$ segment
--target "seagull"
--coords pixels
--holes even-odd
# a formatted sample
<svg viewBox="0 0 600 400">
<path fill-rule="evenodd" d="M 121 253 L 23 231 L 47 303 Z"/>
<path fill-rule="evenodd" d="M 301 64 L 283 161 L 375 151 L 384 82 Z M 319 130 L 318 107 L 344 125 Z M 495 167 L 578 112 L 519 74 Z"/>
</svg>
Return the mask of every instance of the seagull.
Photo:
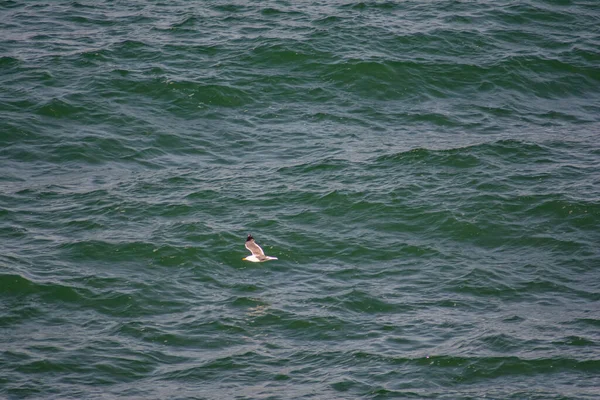
<svg viewBox="0 0 600 400">
<path fill-rule="evenodd" d="M 264 252 L 260 246 L 256 243 L 251 235 L 248 235 L 247 239 L 245 243 L 245 247 L 253 254 L 249 256 L 242 259 L 244 260 L 254 262 L 262 262 L 270 260 L 277 260 L 277 257 L 265 256 Z"/>
</svg>

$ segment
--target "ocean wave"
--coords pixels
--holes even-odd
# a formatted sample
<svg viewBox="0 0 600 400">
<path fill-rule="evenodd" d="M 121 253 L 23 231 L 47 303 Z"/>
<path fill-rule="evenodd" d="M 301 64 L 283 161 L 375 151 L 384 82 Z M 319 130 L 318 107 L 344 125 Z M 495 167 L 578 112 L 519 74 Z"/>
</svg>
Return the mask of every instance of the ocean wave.
<svg viewBox="0 0 600 400">
<path fill-rule="evenodd" d="M 175 0 L 169 2 L 3 3 L 0 109 L 0 187 L 0 325 L 3 329 L 0 397 L 61 398 L 144 397 L 221 398 L 593 398 L 598 388 L 598 231 L 600 212 L 598 129 L 597 12 L 593 2 L 535 1 L 527 3 L 350 1 L 299 5 L 283 2 L 202 4 Z M 250 232 L 277 261 L 247 264 L 244 241 Z"/>
</svg>

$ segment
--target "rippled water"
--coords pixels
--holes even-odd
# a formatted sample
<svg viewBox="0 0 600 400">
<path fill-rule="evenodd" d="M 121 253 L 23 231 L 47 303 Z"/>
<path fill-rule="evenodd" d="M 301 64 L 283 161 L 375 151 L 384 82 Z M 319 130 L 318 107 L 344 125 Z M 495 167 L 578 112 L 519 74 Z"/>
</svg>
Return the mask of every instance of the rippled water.
<svg viewBox="0 0 600 400">
<path fill-rule="evenodd" d="M 3 1 L 0 11 L 0 398 L 63 399 L 132 398 L 157 399 L 350 399 L 419 398 L 452 399 L 597 399 L 600 376 L 600 14 L 597 1 L 577 1 L 231 2 L 177 0 L 169 2 Z M 248 232 L 278 261 L 257 264 L 242 262 Z"/>
</svg>

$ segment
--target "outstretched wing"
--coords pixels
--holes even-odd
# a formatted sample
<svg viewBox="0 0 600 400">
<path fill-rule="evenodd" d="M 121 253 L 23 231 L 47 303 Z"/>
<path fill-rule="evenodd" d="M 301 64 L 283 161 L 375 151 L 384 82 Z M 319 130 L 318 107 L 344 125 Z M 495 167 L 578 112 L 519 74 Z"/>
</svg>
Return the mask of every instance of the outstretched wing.
<svg viewBox="0 0 600 400">
<path fill-rule="evenodd" d="M 264 252 L 261 247 L 257 244 L 251 236 L 250 235 L 245 243 L 245 247 L 255 256 L 260 259 L 266 258 Z"/>
</svg>

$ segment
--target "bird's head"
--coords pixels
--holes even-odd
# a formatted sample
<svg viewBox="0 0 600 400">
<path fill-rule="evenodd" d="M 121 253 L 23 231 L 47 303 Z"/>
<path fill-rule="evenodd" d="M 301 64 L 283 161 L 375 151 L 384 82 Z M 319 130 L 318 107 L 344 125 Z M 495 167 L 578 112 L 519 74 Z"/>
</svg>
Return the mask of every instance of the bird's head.
<svg viewBox="0 0 600 400">
<path fill-rule="evenodd" d="M 251 234 L 249 234 L 246 241 L 249 241 L 254 240 L 254 239 Z"/>
</svg>

